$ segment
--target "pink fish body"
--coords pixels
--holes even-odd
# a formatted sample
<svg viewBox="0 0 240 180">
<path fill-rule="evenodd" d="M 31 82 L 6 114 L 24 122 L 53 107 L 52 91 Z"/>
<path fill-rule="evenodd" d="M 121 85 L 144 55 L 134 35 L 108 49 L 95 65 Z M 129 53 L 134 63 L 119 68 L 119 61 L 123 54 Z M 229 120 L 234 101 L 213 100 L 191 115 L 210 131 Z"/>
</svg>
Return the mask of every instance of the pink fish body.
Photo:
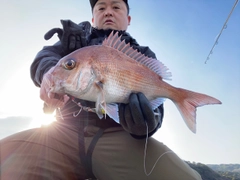
<svg viewBox="0 0 240 180">
<path fill-rule="evenodd" d="M 118 107 L 117 103 L 128 103 L 128 98 L 131 92 L 142 92 L 148 99 L 154 109 L 162 103 L 165 98 L 172 100 L 175 104 L 180 112 L 185 122 L 191 131 L 195 133 L 196 131 L 196 107 L 211 104 L 221 104 L 220 101 L 207 95 L 194 92 L 179 88 L 174 87 L 162 80 L 165 79 L 170 79 L 171 75 L 168 71 L 168 68 L 159 61 L 155 59 L 147 57 L 131 47 L 123 41 L 121 41 L 117 33 L 111 33 L 107 39 L 105 39 L 102 45 L 95 45 L 82 48 L 62 58 L 54 68 L 48 78 L 51 88 L 49 92 L 49 98 L 53 92 L 62 95 L 67 94 L 76 98 L 96 102 L 96 112 L 101 119 L 104 113 L 105 112 L 116 121 L 119 122 L 118 111 Z"/>
</svg>

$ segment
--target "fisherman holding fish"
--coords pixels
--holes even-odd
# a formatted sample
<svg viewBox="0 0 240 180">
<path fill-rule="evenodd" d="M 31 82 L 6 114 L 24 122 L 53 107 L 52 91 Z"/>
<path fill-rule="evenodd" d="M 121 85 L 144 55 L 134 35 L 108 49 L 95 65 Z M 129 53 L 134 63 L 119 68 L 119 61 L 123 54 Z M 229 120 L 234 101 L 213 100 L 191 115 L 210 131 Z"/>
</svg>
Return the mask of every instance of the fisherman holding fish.
<svg viewBox="0 0 240 180">
<path fill-rule="evenodd" d="M 188 100 L 192 110 L 201 105 L 219 103 L 217 100 L 208 96 L 173 87 L 162 80 L 171 77 L 164 65 L 156 60 L 155 54 L 146 46 L 140 46 L 134 38 L 126 31 L 131 21 L 128 0 L 90 0 L 92 11 L 92 26 L 88 21 L 77 24 L 69 20 L 61 20 L 63 28 L 55 28 L 46 33 L 45 38 L 47 40 L 57 33 L 60 41 L 51 46 L 45 46 L 36 56 L 31 66 L 31 77 L 36 86 L 40 87 L 40 96 L 44 103 L 44 112 L 51 112 L 56 109 L 56 115 L 57 121 L 48 126 L 22 132 L 4 139 L 1 143 L 1 179 L 86 179 L 93 178 L 105 180 L 128 180 L 132 179 L 143 180 L 170 179 L 168 180 L 181 179 L 188 180 L 201 179 L 200 175 L 191 168 L 165 145 L 151 137 L 161 126 L 163 119 L 163 110 L 162 97 L 171 99 L 178 107 L 188 127 L 195 133 L 195 119 L 181 108 L 181 99 L 190 99 L 196 96 L 200 102 Z M 159 86 L 166 88 L 158 92 L 156 84 L 159 80 Z M 144 91 L 143 86 L 150 87 Z"/>
</svg>

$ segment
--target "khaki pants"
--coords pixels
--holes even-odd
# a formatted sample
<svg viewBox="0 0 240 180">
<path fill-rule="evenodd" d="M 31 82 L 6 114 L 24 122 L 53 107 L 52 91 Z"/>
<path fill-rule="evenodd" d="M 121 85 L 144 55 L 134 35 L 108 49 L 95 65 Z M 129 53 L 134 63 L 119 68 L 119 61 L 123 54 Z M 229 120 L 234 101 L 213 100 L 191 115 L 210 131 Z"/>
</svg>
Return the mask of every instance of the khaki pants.
<svg viewBox="0 0 240 180">
<path fill-rule="evenodd" d="M 48 126 L 29 130 L 14 134 L 0 141 L 0 180 L 39 180 L 37 179 L 50 180 L 61 179 L 65 180 L 86 179 L 83 166 L 79 157 L 79 148 L 77 128 L 57 122 Z M 92 156 L 92 169 L 95 176 L 100 180 L 174 180 L 178 179 L 183 180 L 188 180 L 201 179 L 200 175 L 185 163 L 174 153 L 168 153 L 162 156 L 149 176 L 144 173 L 144 154 L 145 140 L 137 140 L 132 137 L 120 127 L 114 127 L 105 130 L 103 135 L 98 141 L 94 149 Z M 146 160 L 146 169 L 149 173 L 158 157 L 171 150 L 163 144 L 152 138 L 149 137 Z M 85 129 L 85 145 L 86 151 L 94 135 L 99 128 L 95 126 L 87 126 Z"/>
</svg>

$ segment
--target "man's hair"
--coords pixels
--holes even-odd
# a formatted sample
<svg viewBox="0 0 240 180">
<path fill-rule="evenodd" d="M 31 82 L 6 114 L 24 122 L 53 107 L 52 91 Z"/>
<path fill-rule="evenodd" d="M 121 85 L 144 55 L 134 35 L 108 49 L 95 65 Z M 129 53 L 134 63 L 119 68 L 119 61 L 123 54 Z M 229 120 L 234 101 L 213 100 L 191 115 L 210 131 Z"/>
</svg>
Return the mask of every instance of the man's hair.
<svg viewBox="0 0 240 180">
<path fill-rule="evenodd" d="M 98 0 L 90 0 L 91 8 L 92 6 L 92 12 L 95 5 Z M 129 15 L 130 8 L 129 7 L 128 0 L 123 0 L 125 3 L 127 7 L 127 12 Z"/>
</svg>

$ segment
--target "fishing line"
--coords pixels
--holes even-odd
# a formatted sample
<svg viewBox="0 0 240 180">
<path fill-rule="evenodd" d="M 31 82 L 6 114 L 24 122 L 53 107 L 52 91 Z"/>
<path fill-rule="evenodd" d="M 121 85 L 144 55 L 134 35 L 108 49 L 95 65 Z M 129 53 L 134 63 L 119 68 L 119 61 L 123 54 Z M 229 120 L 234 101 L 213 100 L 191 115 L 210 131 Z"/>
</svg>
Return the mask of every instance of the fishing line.
<svg viewBox="0 0 240 180">
<path fill-rule="evenodd" d="M 158 158 L 151 169 L 149 173 L 147 172 L 146 167 L 146 160 L 147 152 L 148 136 L 148 127 L 147 122 L 145 122 L 146 124 L 146 137 L 144 151 L 144 165 L 143 163 L 144 168 L 144 172 L 146 176 L 150 176 L 155 168 L 159 160 L 165 155 L 169 153 L 174 153 L 174 152 L 170 150 L 165 152 L 158 157 Z M 91 109 L 91 108 L 83 106 L 82 106 L 80 102 L 76 102 L 75 99 L 72 99 L 73 102 L 77 104 L 80 108 L 80 109 L 76 114 L 76 112 L 72 115 L 75 117 L 79 115 L 82 110 L 84 110 L 89 111 L 89 109 Z M 91 111 L 89 112 L 94 112 L 92 111 L 90 110 Z"/>
<path fill-rule="evenodd" d="M 147 172 L 146 167 L 146 159 L 147 151 L 148 137 L 148 126 L 146 121 L 146 129 L 147 133 L 146 138 L 144 150 L 144 172 L 146 176 L 150 176 L 155 168 L 159 160 L 166 154 L 170 153 L 174 153 L 174 152 L 170 150 L 165 152 L 158 157 L 158 159 L 157 159 L 149 173 Z"/>
<path fill-rule="evenodd" d="M 218 44 L 218 40 L 220 37 L 223 31 L 223 30 L 227 28 L 227 23 L 231 16 L 233 11 L 234 11 L 235 8 L 238 3 L 238 0 L 236 0 L 227 18 L 222 28 L 215 41 L 215 42 L 212 47 L 205 61 L 205 65 L 207 62 L 210 58 L 209 59 L 210 56 L 213 52 L 214 47 Z"/>
</svg>

